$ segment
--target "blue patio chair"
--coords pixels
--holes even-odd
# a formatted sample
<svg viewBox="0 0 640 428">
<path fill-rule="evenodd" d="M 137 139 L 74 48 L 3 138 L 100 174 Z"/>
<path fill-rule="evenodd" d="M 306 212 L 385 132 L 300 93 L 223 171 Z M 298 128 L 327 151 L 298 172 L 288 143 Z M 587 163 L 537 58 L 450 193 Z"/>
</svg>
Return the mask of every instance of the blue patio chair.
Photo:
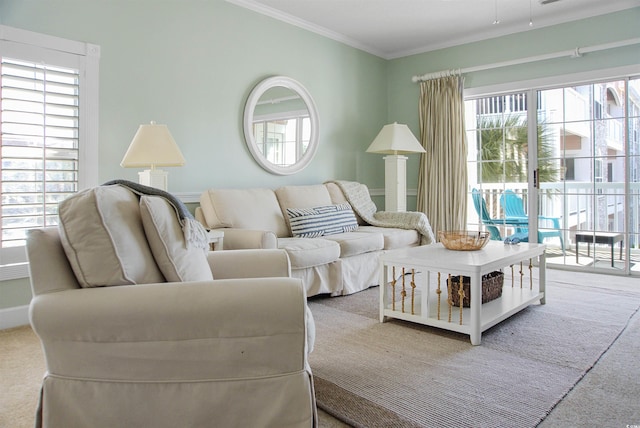
<svg viewBox="0 0 640 428">
<path fill-rule="evenodd" d="M 500 198 L 500 202 L 505 212 L 507 222 L 515 220 L 524 223 L 528 223 L 528 216 L 524 209 L 523 199 L 512 190 L 505 190 Z M 547 225 L 551 224 L 550 230 L 538 231 L 538 242 L 543 242 L 544 239 L 554 237 L 558 237 L 559 238 L 563 254 L 565 254 L 564 240 L 560 229 L 559 218 L 554 217 L 538 216 L 539 226 L 541 222 Z M 525 227 L 519 227 L 518 232 L 528 233 L 528 229 Z"/>
<path fill-rule="evenodd" d="M 498 228 L 495 226 L 505 224 L 500 219 L 492 219 L 486 206 L 486 202 L 482 196 L 481 192 L 477 189 L 473 188 L 472 191 L 472 195 L 475 209 L 488 232 L 489 231 L 491 240 L 501 240 L 503 239 Z M 517 238 L 521 242 L 528 242 L 528 234 L 517 231 L 507 238 Z"/>
</svg>

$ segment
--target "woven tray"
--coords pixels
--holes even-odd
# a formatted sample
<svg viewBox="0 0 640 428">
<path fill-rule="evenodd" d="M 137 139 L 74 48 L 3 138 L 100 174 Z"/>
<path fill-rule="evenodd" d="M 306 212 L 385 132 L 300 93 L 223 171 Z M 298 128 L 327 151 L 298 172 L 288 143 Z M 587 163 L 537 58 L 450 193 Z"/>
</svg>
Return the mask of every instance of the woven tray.
<svg viewBox="0 0 640 428">
<path fill-rule="evenodd" d="M 504 278 L 504 273 L 500 271 L 495 271 L 482 276 L 482 302 L 483 304 L 501 297 Z M 450 296 L 453 306 L 459 306 L 459 295 L 458 293 L 460 280 L 460 276 L 451 276 L 451 291 Z M 470 277 L 462 276 L 463 280 L 463 288 L 464 292 L 463 307 L 470 307 Z"/>
</svg>

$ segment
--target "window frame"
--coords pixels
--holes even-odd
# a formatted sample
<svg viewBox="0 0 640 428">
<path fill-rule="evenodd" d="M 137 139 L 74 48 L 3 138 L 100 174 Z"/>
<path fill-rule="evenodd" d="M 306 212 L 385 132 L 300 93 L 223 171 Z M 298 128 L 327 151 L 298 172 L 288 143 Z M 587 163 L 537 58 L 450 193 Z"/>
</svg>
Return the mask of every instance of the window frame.
<svg viewBox="0 0 640 428">
<path fill-rule="evenodd" d="M 99 99 L 99 69 L 100 47 L 93 44 L 65 39 L 6 26 L 0 24 L 0 55 L 33 62 L 43 62 L 53 65 L 68 66 L 69 62 L 74 62 L 79 72 L 79 118 L 78 137 L 79 141 L 78 166 L 78 191 L 98 184 L 98 121 Z M 28 263 L 24 246 L 0 248 L 0 281 L 29 277 Z"/>
</svg>

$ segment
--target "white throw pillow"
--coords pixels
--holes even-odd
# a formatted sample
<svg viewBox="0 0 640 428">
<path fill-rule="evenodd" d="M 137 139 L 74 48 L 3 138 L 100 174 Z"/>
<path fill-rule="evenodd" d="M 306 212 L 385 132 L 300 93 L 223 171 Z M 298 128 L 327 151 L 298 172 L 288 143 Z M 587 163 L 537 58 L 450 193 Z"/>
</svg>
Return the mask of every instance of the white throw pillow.
<svg viewBox="0 0 640 428">
<path fill-rule="evenodd" d="M 117 185 L 94 187 L 77 193 L 59 204 L 59 227 L 63 248 L 81 287 L 94 287 L 165 282 L 165 278 L 158 268 L 148 245 L 141 221 L 138 197 L 127 188 Z"/>
<path fill-rule="evenodd" d="M 213 276 L 207 261 L 205 249 L 197 248 L 187 248 L 185 239 L 176 209 L 165 198 L 158 196 L 149 196 L 143 195 L 140 199 L 140 210 L 145 233 L 155 260 L 166 279 L 171 282 L 198 281 L 212 280 Z"/>
</svg>

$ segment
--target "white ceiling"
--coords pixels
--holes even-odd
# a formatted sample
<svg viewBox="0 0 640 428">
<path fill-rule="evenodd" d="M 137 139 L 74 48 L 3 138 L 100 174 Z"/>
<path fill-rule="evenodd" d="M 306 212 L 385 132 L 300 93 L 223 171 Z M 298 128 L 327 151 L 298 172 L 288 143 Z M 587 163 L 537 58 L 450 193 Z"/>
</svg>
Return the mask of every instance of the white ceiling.
<svg viewBox="0 0 640 428">
<path fill-rule="evenodd" d="M 609 13 L 640 6 L 640 0 L 226 0 L 229 2 L 298 26 L 381 57 L 390 59 L 490 38 Z M 495 24 L 496 16 L 499 23 Z"/>
</svg>

